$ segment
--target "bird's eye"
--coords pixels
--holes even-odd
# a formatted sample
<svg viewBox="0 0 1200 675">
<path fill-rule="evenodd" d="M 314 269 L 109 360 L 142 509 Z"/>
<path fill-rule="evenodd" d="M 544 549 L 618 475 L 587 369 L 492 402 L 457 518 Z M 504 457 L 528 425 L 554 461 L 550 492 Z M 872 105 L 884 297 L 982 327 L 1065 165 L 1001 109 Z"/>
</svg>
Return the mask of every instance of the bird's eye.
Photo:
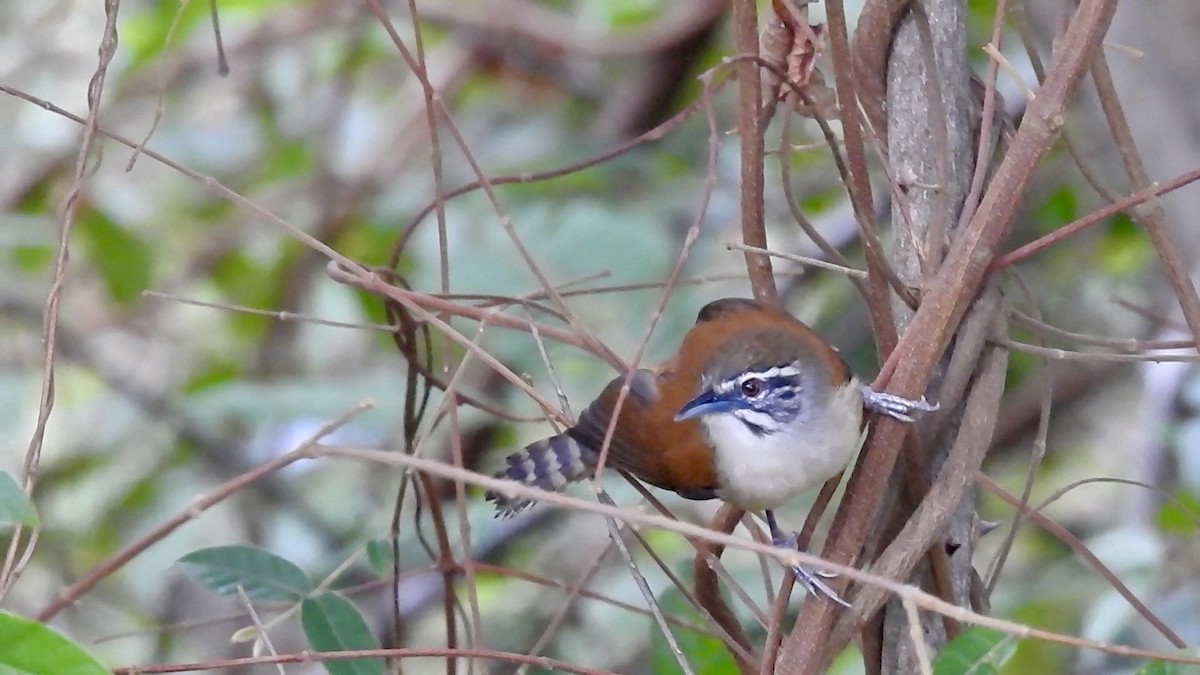
<svg viewBox="0 0 1200 675">
<path fill-rule="evenodd" d="M 747 380 L 741 384 L 741 390 L 742 394 L 748 397 L 756 397 L 762 393 L 764 386 L 764 382 L 760 379 L 755 378 Z"/>
</svg>

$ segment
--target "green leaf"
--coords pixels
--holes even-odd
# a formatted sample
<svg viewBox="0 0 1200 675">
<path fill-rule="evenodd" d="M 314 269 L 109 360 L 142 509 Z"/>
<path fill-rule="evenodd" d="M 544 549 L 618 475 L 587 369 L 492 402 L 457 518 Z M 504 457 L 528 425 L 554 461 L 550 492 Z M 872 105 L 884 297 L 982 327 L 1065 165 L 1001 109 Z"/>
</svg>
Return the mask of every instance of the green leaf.
<svg viewBox="0 0 1200 675">
<path fill-rule="evenodd" d="M 1174 495 L 1176 499 L 1167 501 L 1160 507 L 1155 519 L 1157 526 L 1164 532 L 1178 535 L 1189 536 L 1196 532 L 1200 521 L 1200 497 L 1179 489 Z"/>
<path fill-rule="evenodd" d="M 301 605 L 301 623 L 305 634 L 313 649 L 323 652 L 379 649 L 379 644 L 369 629 L 365 621 L 354 605 L 338 594 L 330 592 L 304 599 Z M 379 658 L 363 658 L 350 660 L 326 661 L 322 664 L 331 675 L 383 675 L 385 662 Z"/>
<path fill-rule="evenodd" d="M 203 586 L 221 595 L 236 596 L 238 586 L 251 600 L 278 601 L 300 601 L 313 590 L 312 581 L 304 571 L 290 561 L 262 549 L 241 545 L 228 545 L 197 550 L 183 557 L 179 561 L 186 573 Z"/>
<path fill-rule="evenodd" d="M 31 501 L 12 476 L 6 472 L 0 472 L 0 528 L 13 525 L 36 527 L 38 523 L 38 517 Z"/>
<path fill-rule="evenodd" d="M 969 628 L 942 649 L 933 665 L 934 675 L 992 675 L 1000 672 L 1000 668 L 1009 660 L 1015 650 L 1016 640 L 1003 632 L 977 626 Z"/>
<path fill-rule="evenodd" d="M 0 611 L 0 668 L 0 673 L 7 675 L 43 674 L 48 675 L 106 675 L 110 672 L 77 644 L 65 636 L 37 622 L 12 614 Z"/>
<path fill-rule="evenodd" d="M 367 559 L 372 571 L 379 576 L 387 578 L 392 576 L 394 572 L 394 551 L 390 539 L 373 539 L 367 543 L 366 550 Z"/>
<path fill-rule="evenodd" d="M 118 225 L 99 212 L 89 211 L 77 230 L 87 243 L 91 260 L 99 271 L 111 296 L 119 303 L 126 304 L 139 298 L 141 292 L 151 284 L 153 258 L 148 245 L 125 228 Z"/>
</svg>

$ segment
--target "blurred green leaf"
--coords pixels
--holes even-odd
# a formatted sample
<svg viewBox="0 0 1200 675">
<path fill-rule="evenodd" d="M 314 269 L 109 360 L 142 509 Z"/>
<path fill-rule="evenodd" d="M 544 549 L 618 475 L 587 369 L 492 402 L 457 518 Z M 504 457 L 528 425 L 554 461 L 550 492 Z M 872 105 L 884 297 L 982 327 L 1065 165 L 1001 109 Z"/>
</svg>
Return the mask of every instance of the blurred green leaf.
<svg viewBox="0 0 1200 675">
<path fill-rule="evenodd" d="M 12 525 L 20 525 L 30 527 L 35 527 L 39 524 L 36 511 L 31 501 L 12 476 L 7 472 L 0 472 L 0 530 Z"/>
<path fill-rule="evenodd" d="M 2 675 L 107 675 L 110 671 L 104 667 L 76 643 L 67 637 L 37 622 L 9 613 L 0 611 L 0 667 Z"/>
<path fill-rule="evenodd" d="M 313 585 L 307 574 L 292 562 L 262 549 L 243 545 L 228 545 L 197 550 L 182 557 L 179 561 L 186 573 L 203 586 L 221 595 L 236 596 L 238 586 L 251 600 L 280 601 L 299 601 L 313 591 Z"/>
<path fill-rule="evenodd" d="M 994 675 L 1010 659 L 1015 650 L 1016 640 L 1004 633 L 993 629 L 976 626 L 968 629 L 956 638 L 947 643 L 938 655 L 933 665 L 934 675 Z"/>
<path fill-rule="evenodd" d="M 236 381 L 244 372 L 243 366 L 237 361 L 230 360 L 212 363 L 189 379 L 180 390 L 184 393 L 190 394 L 202 391 L 212 387 Z"/>
<path fill-rule="evenodd" d="M 1156 515 L 1156 526 L 1164 532 L 1183 535 L 1193 535 L 1200 526 L 1200 498 L 1193 494 L 1182 490 L 1177 490 L 1174 495 L 1177 499 L 1166 501 L 1159 509 Z"/>
<path fill-rule="evenodd" d="M 1118 214 L 1107 227 L 1102 238 L 1097 242 L 1097 254 L 1101 270 L 1115 276 L 1134 274 L 1141 271 L 1155 255 L 1148 239 L 1139 227 L 1126 215 Z"/>
<path fill-rule="evenodd" d="M 394 549 L 389 539 L 375 539 L 367 542 L 366 551 L 368 562 L 371 568 L 379 577 L 391 577 L 394 571 Z"/>
<path fill-rule="evenodd" d="M 287 179 L 303 175 L 312 171 L 315 164 L 313 147 L 307 138 L 301 142 L 288 142 L 282 139 L 277 139 L 272 145 L 272 151 L 266 155 L 266 161 L 262 168 L 261 178 L 269 183 L 277 183 Z"/>
<path fill-rule="evenodd" d="M 12 261 L 17 269 L 23 272 L 32 273 L 40 271 L 48 266 L 54 258 L 54 250 L 48 245 L 15 245 L 11 251 Z"/>
<path fill-rule="evenodd" d="M 324 593 L 317 596 L 304 599 L 301 605 L 301 623 L 305 634 L 313 649 L 324 652 L 378 649 L 379 644 L 355 606 L 337 593 Z M 326 661 L 322 664 L 331 675 L 383 675 L 385 662 L 377 657 L 348 660 Z"/>
<path fill-rule="evenodd" d="M 1035 212 L 1042 231 L 1051 231 L 1075 220 L 1078 213 L 1078 204 L 1075 189 L 1070 186 L 1064 186 L 1051 193 Z"/>
<path fill-rule="evenodd" d="M 98 270 L 110 295 L 120 304 L 127 304 L 139 298 L 142 291 L 149 287 L 152 277 L 153 257 L 149 247 L 142 240 L 127 229 L 115 223 L 99 211 L 89 210 L 85 214 L 80 225 L 76 230 L 87 245 L 92 263 Z"/>
</svg>

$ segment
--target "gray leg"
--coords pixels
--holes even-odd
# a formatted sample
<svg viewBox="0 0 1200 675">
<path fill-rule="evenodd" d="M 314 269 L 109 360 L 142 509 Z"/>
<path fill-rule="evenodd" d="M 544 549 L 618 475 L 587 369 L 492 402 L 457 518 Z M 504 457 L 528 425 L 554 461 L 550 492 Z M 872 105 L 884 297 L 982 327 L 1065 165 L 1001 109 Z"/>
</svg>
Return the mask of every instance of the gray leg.
<svg viewBox="0 0 1200 675">
<path fill-rule="evenodd" d="M 870 410 L 904 422 L 913 422 L 916 417 L 923 413 L 939 409 L 939 405 L 928 402 L 923 395 L 920 400 L 913 400 L 882 392 L 877 392 L 866 386 L 862 386 L 860 390 L 865 407 Z"/>
<path fill-rule="evenodd" d="M 797 579 L 801 581 L 812 594 L 829 599 L 849 609 L 850 604 L 843 599 L 830 587 L 821 578 L 831 578 L 837 575 L 820 571 L 814 572 L 797 565 L 791 568 Z M 797 551 L 797 541 L 798 535 L 795 533 L 785 534 L 776 521 L 773 511 L 767 509 L 765 513 L 773 544 L 778 547 Z"/>
</svg>

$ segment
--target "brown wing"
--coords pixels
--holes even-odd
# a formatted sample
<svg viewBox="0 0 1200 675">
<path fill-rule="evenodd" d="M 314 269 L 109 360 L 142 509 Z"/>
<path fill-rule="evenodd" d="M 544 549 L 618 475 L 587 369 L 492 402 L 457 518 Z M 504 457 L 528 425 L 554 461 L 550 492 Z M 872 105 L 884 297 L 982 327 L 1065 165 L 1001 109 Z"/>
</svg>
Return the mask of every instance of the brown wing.
<svg viewBox="0 0 1200 675">
<path fill-rule="evenodd" d="M 649 370 L 637 370 L 631 380 L 629 393 L 622 404 L 618 422 L 610 440 L 606 466 L 627 471 L 642 480 L 690 499 L 710 499 L 715 497 L 716 478 L 713 455 L 696 422 L 675 422 L 673 418 L 677 408 L 663 408 L 659 385 L 664 383 L 661 376 Z M 581 414 L 577 424 L 568 433 L 582 444 L 600 453 L 624 379 L 622 375 L 611 381 L 596 400 Z"/>
</svg>

